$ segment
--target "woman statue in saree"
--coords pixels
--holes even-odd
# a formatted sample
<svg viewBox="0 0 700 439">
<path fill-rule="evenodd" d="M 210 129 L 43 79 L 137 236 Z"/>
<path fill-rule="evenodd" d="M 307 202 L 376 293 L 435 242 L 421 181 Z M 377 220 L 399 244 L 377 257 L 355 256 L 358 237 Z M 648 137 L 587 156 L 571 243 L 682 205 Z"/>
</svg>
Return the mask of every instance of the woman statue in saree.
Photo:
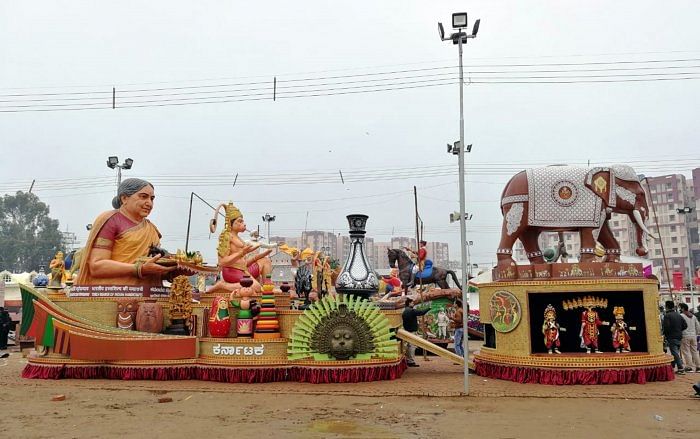
<svg viewBox="0 0 700 439">
<path fill-rule="evenodd" d="M 145 180 L 130 178 L 123 181 L 119 186 L 117 195 L 112 202 L 114 209 L 100 214 L 93 223 L 81 262 L 76 285 L 139 285 L 162 286 L 162 277 L 176 267 L 165 267 L 157 264 L 160 254 L 143 262 L 138 259 L 148 256 L 149 246 L 159 246 L 161 236 L 158 230 L 147 218 L 153 208 L 154 186 Z"/>
<path fill-rule="evenodd" d="M 219 205 L 214 214 L 214 218 L 210 222 L 210 233 L 216 232 L 217 220 L 220 210 L 224 207 L 226 221 L 224 229 L 220 235 L 217 249 L 218 255 L 218 264 L 221 268 L 222 279 L 210 288 L 210 292 L 221 288 L 230 291 L 240 288 L 239 281 L 248 274 L 254 281 L 252 288 L 256 293 L 261 291 L 260 280 L 270 273 L 272 268 L 270 260 L 267 256 L 273 251 L 268 249 L 259 253 L 255 251 L 259 249 L 260 244 L 246 243 L 239 237 L 239 233 L 245 232 L 247 228 L 240 210 L 230 202 Z"/>
</svg>

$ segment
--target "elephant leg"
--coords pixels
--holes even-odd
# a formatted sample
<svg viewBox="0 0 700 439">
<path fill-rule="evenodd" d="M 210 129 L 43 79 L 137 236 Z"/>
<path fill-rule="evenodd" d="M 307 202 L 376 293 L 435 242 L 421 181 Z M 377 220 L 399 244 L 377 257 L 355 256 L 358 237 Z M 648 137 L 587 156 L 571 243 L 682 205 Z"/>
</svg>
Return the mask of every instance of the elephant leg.
<svg viewBox="0 0 700 439">
<path fill-rule="evenodd" d="M 606 251 L 605 262 L 619 262 L 620 258 L 620 248 L 619 244 L 610 228 L 607 219 L 603 225 L 599 234 L 598 241 L 604 246 Z"/>
<path fill-rule="evenodd" d="M 534 228 L 527 228 L 522 234 L 520 238 L 528 258 L 531 264 L 540 264 L 545 263 L 542 252 L 539 247 L 538 237 L 540 233 L 538 229 Z"/>
<path fill-rule="evenodd" d="M 522 214 L 528 210 L 527 202 L 523 203 L 514 203 L 508 206 L 503 206 L 503 214 L 504 218 L 502 226 L 501 238 L 497 252 L 498 268 L 505 269 L 516 264 L 512 257 L 512 249 L 515 242 L 527 227 L 527 216 Z"/>
<path fill-rule="evenodd" d="M 580 228 L 580 240 L 581 244 L 580 257 L 580 262 L 595 262 L 595 248 L 596 242 L 593 236 L 593 228 Z"/>
</svg>

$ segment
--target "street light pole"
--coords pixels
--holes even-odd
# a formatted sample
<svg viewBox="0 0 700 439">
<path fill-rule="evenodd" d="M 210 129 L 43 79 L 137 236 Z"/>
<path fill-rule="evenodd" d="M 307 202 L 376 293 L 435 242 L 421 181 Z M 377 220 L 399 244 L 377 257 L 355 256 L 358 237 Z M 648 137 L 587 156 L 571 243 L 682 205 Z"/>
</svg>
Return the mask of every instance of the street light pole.
<svg viewBox="0 0 700 439">
<path fill-rule="evenodd" d="M 275 221 L 275 216 L 271 215 L 267 212 L 262 218 L 262 219 L 266 224 L 267 222 L 267 236 L 268 244 L 270 244 L 270 222 Z"/>
<path fill-rule="evenodd" d="M 118 157 L 114 156 L 109 156 L 107 162 L 107 166 L 112 169 L 117 169 L 118 175 L 117 190 L 121 183 L 122 176 L 121 175 L 122 169 L 127 170 L 132 168 L 133 164 L 133 159 L 128 158 L 121 164 L 118 163 Z"/>
<path fill-rule="evenodd" d="M 464 79 L 463 70 L 463 43 L 466 44 L 468 38 L 475 38 L 479 28 L 480 19 L 476 21 L 471 36 L 462 31 L 467 25 L 467 13 L 454 13 L 452 17 L 452 27 L 458 31 L 445 38 L 443 24 L 438 22 L 438 28 L 440 36 L 443 41 L 449 40 L 458 45 L 459 61 L 459 83 L 460 105 L 460 138 L 457 150 L 459 171 L 459 199 L 460 209 L 459 213 L 461 265 L 461 292 L 463 308 L 464 354 L 464 394 L 469 395 L 469 368 L 468 364 L 469 352 L 468 322 L 469 312 L 468 290 L 466 242 L 466 210 L 464 177 L 465 167 L 464 119 L 463 90 Z"/>
</svg>

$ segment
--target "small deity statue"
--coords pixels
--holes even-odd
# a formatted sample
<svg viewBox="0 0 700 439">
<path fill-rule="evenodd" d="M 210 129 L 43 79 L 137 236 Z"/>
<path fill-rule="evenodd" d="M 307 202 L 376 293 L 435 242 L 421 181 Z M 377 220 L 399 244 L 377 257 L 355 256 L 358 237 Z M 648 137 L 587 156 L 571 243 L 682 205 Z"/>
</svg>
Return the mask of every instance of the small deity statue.
<svg viewBox="0 0 700 439">
<path fill-rule="evenodd" d="M 326 294 L 334 294 L 332 289 L 333 287 L 333 283 L 332 278 L 333 270 L 330 263 L 330 256 L 325 256 L 323 263 L 323 275 L 322 292 Z"/>
<path fill-rule="evenodd" d="M 48 284 L 47 288 L 56 289 L 62 288 L 62 283 L 65 273 L 65 268 L 64 255 L 62 251 L 58 251 L 55 256 L 50 262 L 49 267 L 51 270 L 51 278 Z"/>
<path fill-rule="evenodd" d="M 549 354 L 556 353 L 561 355 L 560 346 L 560 326 L 556 320 L 557 315 L 556 310 L 551 304 L 548 304 L 544 313 L 544 321 L 542 327 L 542 333 L 544 337 L 544 342 Z"/>
<path fill-rule="evenodd" d="M 253 289 L 258 293 L 261 289 L 260 280 L 270 273 L 272 268 L 271 261 L 268 256 L 273 250 L 269 249 L 259 253 L 255 253 L 261 244 L 243 242 L 239 235 L 247 230 L 245 222 L 239 209 L 230 202 L 226 205 L 222 204 L 216 209 L 214 218 L 210 222 L 210 232 L 215 233 L 220 208 L 225 208 L 225 215 L 226 221 L 224 229 L 220 235 L 218 247 L 218 262 L 222 272 L 222 279 L 213 286 L 210 290 L 224 289 L 231 292 L 239 287 L 239 283 L 244 276 L 249 275 L 253 281 Z"/>
<path fill-rule="evenodd" d="M 591 353 L 592 348 L 597 353 L 601 353 L 598 347 L 598 340 L 599 332 L 598 327 L 602 325 L 608 325 L 609 322 L 600 321 L 597 311 L 594 310 L 592 306 L 587 306 L 585 310 L 582 312 L 581 319 L 581 328 L 580 332 L 581 342 L 581 347 L 586 349 L 586 353 Z"/>
<path fill-rule="evenodd" d="M 448 316 L 444 309 L 439 309 L 437 316 L 437 338 L 442 339 L 447 339 L 448 337 L 447 328 L 450 321 Z"/>
<path fill-rule="evenodd" d="M 613 312 L 615 318 L 615 322 L 611 324 L 612 338 L 612 342 L 615 352 L 630 352 L 630 338 L 628 330 L 628 326 L 624 321 L 624 314 L 625 312 L 624 307 L 619 307 L 615 306 Z"/>
</svg>

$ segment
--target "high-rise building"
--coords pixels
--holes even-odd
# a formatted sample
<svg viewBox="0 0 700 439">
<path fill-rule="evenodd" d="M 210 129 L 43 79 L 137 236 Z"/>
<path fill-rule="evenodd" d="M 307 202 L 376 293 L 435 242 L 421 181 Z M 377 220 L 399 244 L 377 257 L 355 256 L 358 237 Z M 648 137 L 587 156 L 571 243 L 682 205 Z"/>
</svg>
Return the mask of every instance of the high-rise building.
<svg viewBox="0 0 700 439">
<path fill-rule="evenodd" d="M 375 261 L 373 261 L 374 267 L 376 270 L 389 268 L 389 263 L 388 258 L 387 251 L 392 245 L 388 242 L 375 242 Z"/>
<path fill-rule="evenodd" d="M 392 237 L 390 242 L 391 248 L 401 249 L 404 247 L 408 247 L 414 250 L 417 250 L 416 238 L 400 237 Z"/>
<path fill-rule="evenodd" d="M 338 238 L 334 233 L 321 231 L 306 231 L 302 233 L 301 240 L 301 246 L 304 248 L 310 248 L 315 251 L 321 251 L 326 254 L 333 255 L 337 254 L 337 248 Z"/>
<path fill-rule="evenodd" d="M 690 250 L 691 230 L 697 230 L 697 221 L 693 182 L 687 182 L 685 176 L 680 174 L 674 174 L 657 177 L 648 177 L 645 184 L 650 190 L 650 206 L 651 214 L 647 225 L 651 232 L 658 235 L 660 240 L 648 240 L 649 258 L 653 260 L 655 266 L 661 266 L 661 283 L 668 283 L 668 277 L 666 272 L 683 272 L 683 284 L 690 284 L 695 265 Z M 687 208 L 692 208 L 691 212 L 686 212 Z M 700 184 L 698 179 L 695 184 Z"/>
</svg>

